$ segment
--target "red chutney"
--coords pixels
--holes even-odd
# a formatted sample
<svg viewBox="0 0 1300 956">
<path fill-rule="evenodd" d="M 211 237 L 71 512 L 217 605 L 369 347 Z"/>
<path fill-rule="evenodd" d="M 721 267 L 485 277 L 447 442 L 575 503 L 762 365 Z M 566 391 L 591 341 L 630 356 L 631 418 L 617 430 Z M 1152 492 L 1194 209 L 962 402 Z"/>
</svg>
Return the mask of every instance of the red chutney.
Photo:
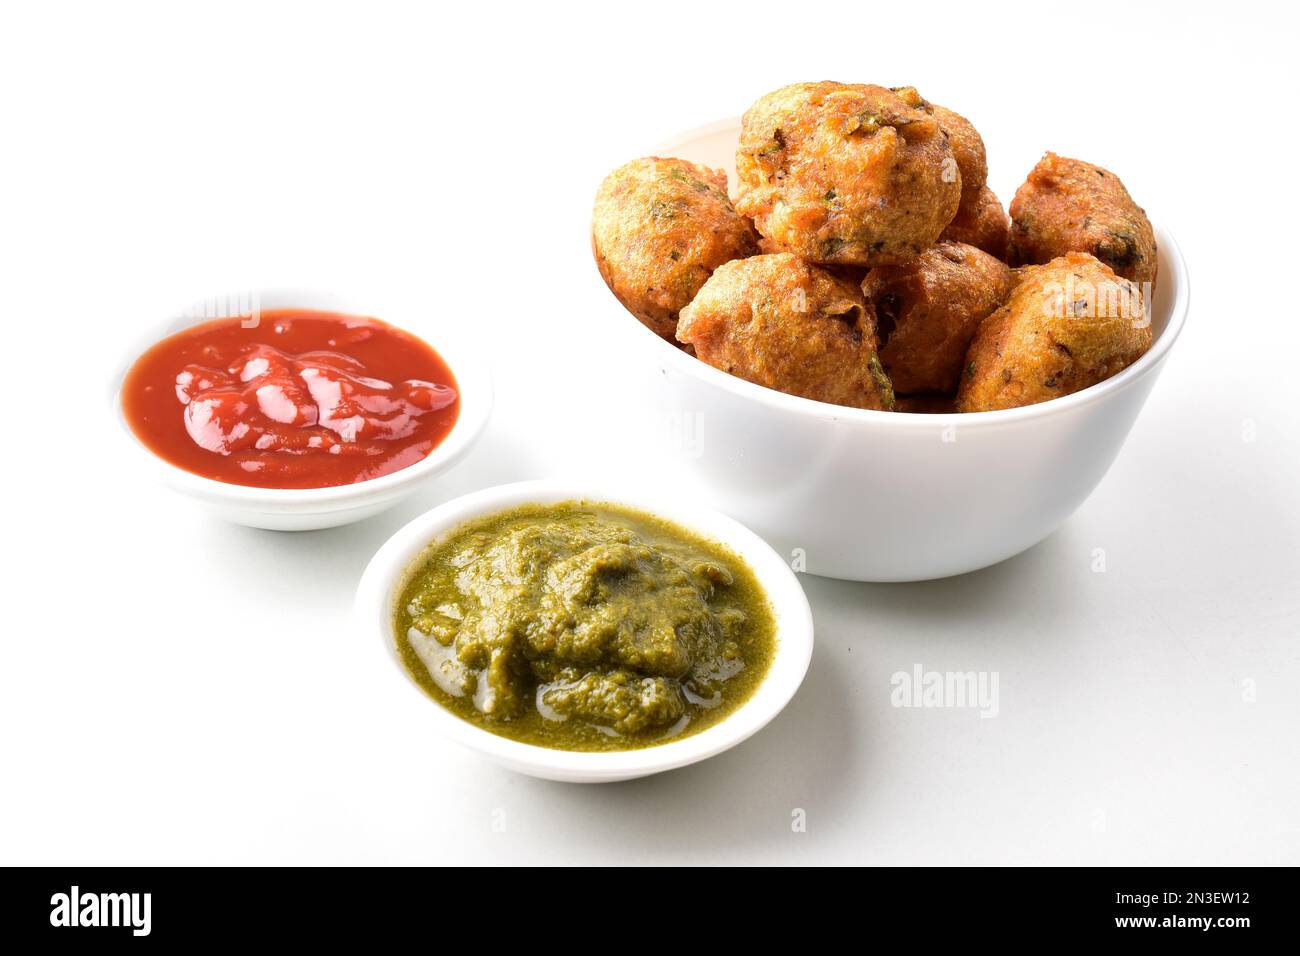
<svg viewBox="0 0 1300 956">
<path fill-rule="evenodd" d="M 129 369 L 121 393 L 126 420 L 140 440 L 159 457 L 190 472 L 228 483 L 271 488 L 307 488 L 345 485 L 389 474 L 422 460 L 445 438 L 455 423 L 460 408 L 455 378 L 443 359 L 426 342 L 375 318 L 283 308 L 262 312 L 255 328 L 243 328 L 239 318 L 218 319 L 183 330 L 154 345 Z"/>
</svg>

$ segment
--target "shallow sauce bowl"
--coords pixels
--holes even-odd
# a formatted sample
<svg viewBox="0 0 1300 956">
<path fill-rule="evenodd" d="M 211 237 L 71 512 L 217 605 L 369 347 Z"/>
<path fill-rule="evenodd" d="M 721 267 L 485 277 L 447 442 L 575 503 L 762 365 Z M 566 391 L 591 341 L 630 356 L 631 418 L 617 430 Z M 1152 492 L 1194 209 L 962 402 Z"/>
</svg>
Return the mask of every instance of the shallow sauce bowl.
<svg viewBox="0 0 1300 956">
<path fill-rule="evenodd" d="M 120 364 L 111 388 L 113 410 L 132 450 L 132 458 L 139 470 L 223 518 L 242 525 L 273 530 L 314 530 L 352 523 L 377 514 L 417 490 L 423 482 L 453 466 L 465 456 L 484 430 L 491 413 L 493 392 L 488 368 L 453 329 L 442 329 L 437 322 L 423 318 L 423 311 L 401 303 L 383 309 L 379 302 L 354 300 L 328 293 L 281 290 L 261 290 L 230 298 L 238 302 L 256 302 L 262 310 L 295 308 L 373 317 L 421 338 L 439 353 L 455 377 L 460 405 L 457 420 L 442 442 L 420 461 L 386 475 L 346 485 L 301 489 L 262 488 L 223 482 L 198 475 L 161 459 L 141 442 L 125 419 L 120 392 L 128 369 L 155 343 L 188 327 L 218 318 L 243 315 L 237 304 L 228 311 L 214 305 L 186 311 L 182 317 L 167 320 L 139 340 Z"/>
<path fill-rule="evenodd" d="M 895 413 L 841 407 L 766 389 L 708 366 L 645 329 L 610 295 L 608 322 L 627 328 L 623 348 L 657 365 L 655 406 L 670 427 L 657 430 L 679 490 L 738 518 L 811 574 L 851 580 L 885 582 L 933 579 L 972 571 L 1005 560 L 1047 537 L 1088 497 L 1114 461 L 1185 323 L 1189 299 L 1188 273 L 1174 237 L 1157 227 L 1160 269 L 1151 311 L 1155 344 L 1138 362 L 1102 383 L 1046 403 L 1000 411 L 960 414 Z M 661 147 L 659 153 L 726 170 L 734 190 L 734 156 L 740 121 L 730 120 L 687 133 Z"/>
<path fill-rule="evenodd" d="M 359 584 L 354 612 L 360 629 L 381 644 L 386 655 L 412 689 L 426 699 L 429 729 L 507 768 L 536 777 L 569 782 L 612 782 L 642 777 L 694 763 L 732 748 L 762 728 L 784 708 L 804 678 L 813 650 L 813 626 L 810 608 L 795 574 L 775 552 L 756 535 L 729 517 L 680 499 L 653 494 L 612 494 L 602 489 L 555 481 L 534 481 L 498 486 L 456 498 L 411 521 L 382 546 L 368 565 Z M 620 505 L 662 518 L 730 549 L 751 567 L 768 598 L 775 618 L 777 647 L 767 674 L 749 699 L 721 721 L 695 734 L 650 747 L 627 751 L 585 752 L 559 750 L 513 741 L 461 719 L 426 694 L 409 674 L 398 655 L 394 627 L 395 606 L 412 567 L 430 545 L 444 540 L 466 522 L 526 504 L 549 504 L 568 501 Z"/>
</svg>

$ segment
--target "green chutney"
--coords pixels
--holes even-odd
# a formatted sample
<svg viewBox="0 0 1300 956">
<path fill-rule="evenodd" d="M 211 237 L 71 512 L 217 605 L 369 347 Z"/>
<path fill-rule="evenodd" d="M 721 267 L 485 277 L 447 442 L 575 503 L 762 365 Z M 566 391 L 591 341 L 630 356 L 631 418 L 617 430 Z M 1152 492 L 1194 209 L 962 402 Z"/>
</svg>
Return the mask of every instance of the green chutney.
<svg viewBox="0 0 1300 956">
<path fill-rule="evenodd" d="M 731 550 L 662 519 L 617 505 L 576 501 L 519 507 L 467 523 L 424 551 L 409 570 L 394 611 L 395 641 L 405 668 L 434 700 L 467 722 L 516 741 L 564 750 L 605 751 L 641 748 L 680 738 L 718 723 L 748 699 L 764 678 L 776 650 L 775 620 L 767 597 L 750 567 Z"/>
</svg>

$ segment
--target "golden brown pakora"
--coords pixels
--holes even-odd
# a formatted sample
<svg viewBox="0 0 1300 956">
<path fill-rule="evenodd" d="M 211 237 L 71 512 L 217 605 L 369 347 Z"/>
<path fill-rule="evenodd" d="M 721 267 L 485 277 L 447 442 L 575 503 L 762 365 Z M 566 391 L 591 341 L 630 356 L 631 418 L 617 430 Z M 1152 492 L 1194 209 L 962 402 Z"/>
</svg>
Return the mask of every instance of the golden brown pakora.
<svg viewBox="0 0 1300 956">
<path fill-rule="evenodd" d="M 819 81 L 790 85 L 763 96 L 744 114 L 737 158 L 739 190 L 736 210 L 752 218 L 759 232 L 778 247 L 818 264 L 871 265 L 900 262 L 931 245 L 954 216 L 961 198 L 961 178 L 948 139 L 936 118 L 884 87 Z"/>
<path fill-rule="evenodd" d="M 940 238 L 953 240 L 974 246 L 999 259 L 1006 261 L 1010 224 L 1010 220 L 997 197 L 986 185 L 972 205 L 963 203 L 956 216 L 943 231 Z"/>
<path fill-rule="evenodd" d="M 937 104 L 931 104 L 934 116 L 948 136 L 950 146 L 961 175 L 961 204 L 971 205 L 977 202 L 987 182 L 987 156 L 982 138 L 976 129 L 965 117 Z"/>
<path fill-rule="evenodd" d="M 650 157 L 632 161 L 611 173 L 599 187 L 593 212 L 592 243 L 598 267 L 609 288 L 628 310 L 655 332 L 672 342 L 679 313 L 720 264 L 756 253 L 758 237 L 749 221 L 737 213 L 728 196 L 726 174 L 679 159 Z"/>
<path fill-rule="evenodd" d="M 720 265 L 679 317 L 677 339 L 694 347 L 697 357 L 709 365 L 757 384 L 807 398 L 851 407 L 888 410 L 894 406 L 893 390 L 877 356 L 874 317 L 857 287 L 787 252 L 757 256 Z"/>
<path fill-rule="evenodd" d="M 1006 303 L 982 323 L 969 349 L 957 398 L 958 412 L 988 411 L 1029 405 L 1064 396 L 1103 381 L 1137 361 L 1151 346 L 1153 335 L 1140 288 L 1088 253 L 1070 253 L 1045 264 L 1024 267 Z"/>
<path fill-rule="evenodd" d="M 964 116 L 923 98 L 915 87 L 899 87 L 892 90 L 911 105 L 928 113 L 936 119 L 947 138 L 960 176 L 961 186 L 961 196 L 959 208 L 973 208 L 980 200 L 981 192 L 987 183 L 987 154 L 982 138 L 974 126 Z"/>
<path fill-rule="evenodd" d="M 953 394 L 957 389 L 968 347 L 981 322 L 1004 302 L 1013 285 L 1012 271 L 1006 264 L 973 246 L 944 240 L 903 264 L 873 267 L 861 284 L 864 297 L 875 313 L 880 346 L 879 357 L 896 390 L 903 394 L 926 393 Z"/>
<path fill-rule="evenodd" d="M 1157 250 L 1152 225 L 1117 176 L 1102 167 L 1048 152 L 1030 173 L 1013 198 L 1010 209 L 1011 221 L 1009 260 L 1012 265 L 1043 263 L 1071 252 L 1089 252 L 1124 278 L 1140 283 L 1155 282 L 1157 271 Z"/>
</svg>

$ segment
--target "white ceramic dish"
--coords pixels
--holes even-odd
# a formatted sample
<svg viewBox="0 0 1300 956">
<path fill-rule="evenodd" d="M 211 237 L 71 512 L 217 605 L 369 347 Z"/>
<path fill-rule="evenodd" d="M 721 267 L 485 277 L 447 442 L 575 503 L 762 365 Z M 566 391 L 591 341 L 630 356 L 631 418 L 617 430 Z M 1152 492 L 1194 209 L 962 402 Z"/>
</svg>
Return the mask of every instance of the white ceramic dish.
<svg viewBox="0 0 1300 956">
<path fill-rule="evenodd" d="M 669 501 L 653 495 L 607 493 L 599 489 L 559 482 L 533 481 L 493 487 L 449 501 L 410 522 L 385 543 L 367 566 L 358 588 L 355 607 L 358 624 L 371 639 L 378 640 L 402 678 L 426 700 L 430 729 L 514 771 L 553 780 L 589 783 L 628 780 L 688 765 L 725 751 L 757 732 L 780 712 L 798 689 L 809 665 L 813 643 L 813 622 L 808 602 L 792 570 L 761 538 L 725 515 L 676 499 Z M 411 678 L 399 659 L 393 632 L 393 615 L 398 594 L 413 563 L 430 544 L 441 539 L 466 521 L 527 503 L 552 503 L 571 500 L 615 503 L 662 517 L 727 546 L 748 562 L 767 592 L 776 619 L 777 650 L 769 672 L 752 697 L 727 718 L 699 733 L 657 746 L 621 752 L 595 753 L 562 751 L 521 743 L 491 733 L 459 718 L 428 697 Z"/>
<path fill-rule="evenodd" d="M 490 416 L 493 394 L 489 371 L 451 326 L 428 321 L 420 310 L 399 302 L 386 309 L 381 302 L 352 300 L 333 294 L 284 290 L 262 290 L 217 299 L 162 322 L 139 340 L 119 365 L 111 389 L 113 411 L 140 470 L 223 518 L 239 524 L 273 530 L 309 530 L 340 526 L 375 515 L 416 490 L 421 483 L 453 466 L 464 457 L 481 434 Z M 127 370 L 144 351 L 161 339 L 184 328 L 219 317 L 244 314 L 253 302 L 264 310 L 293 307 L 372 316 L 424 338 L 444 358 L 456 379 L 461 407 L 457 421 L 442 443 L 420 462 L 390 474 L 350 485 L 308 489 L 273 489 L 236 485 L 202 477 L 161 460 L 140 442 L 124 419 L 119 393 Z"/>
<path fill-rule="evenodd" d="M 624 348 L 658 365 L 659 402 L 671 428 L 661 429 L 663 455 L 674 462 L 680 490 L 743 521 L 787 557 L 801 558 L 810 573 L 844 579 L 885 582 L 939 578 L 983 568 L 1019 553 L 1051 534 L 1091 493 L 1116 457 L 1185 322 L 1190 297 L 1186 267 L 1174 238 L 1158 228 L 1159 276 L 1152 311 L 1155 344 L 1136 364 L 1102 383 L 1058 400 L 1018 409 L 970 414 L 888 413 L 835 406 L 766 389 L 714 369 L 656 337 L 609 296 L 609 322 L 628 329 Z M 684 134 L 658 151 L 726 170 L 735 189 L 734 156 L 740 121 L 730 120 Z"/>
</svg>

